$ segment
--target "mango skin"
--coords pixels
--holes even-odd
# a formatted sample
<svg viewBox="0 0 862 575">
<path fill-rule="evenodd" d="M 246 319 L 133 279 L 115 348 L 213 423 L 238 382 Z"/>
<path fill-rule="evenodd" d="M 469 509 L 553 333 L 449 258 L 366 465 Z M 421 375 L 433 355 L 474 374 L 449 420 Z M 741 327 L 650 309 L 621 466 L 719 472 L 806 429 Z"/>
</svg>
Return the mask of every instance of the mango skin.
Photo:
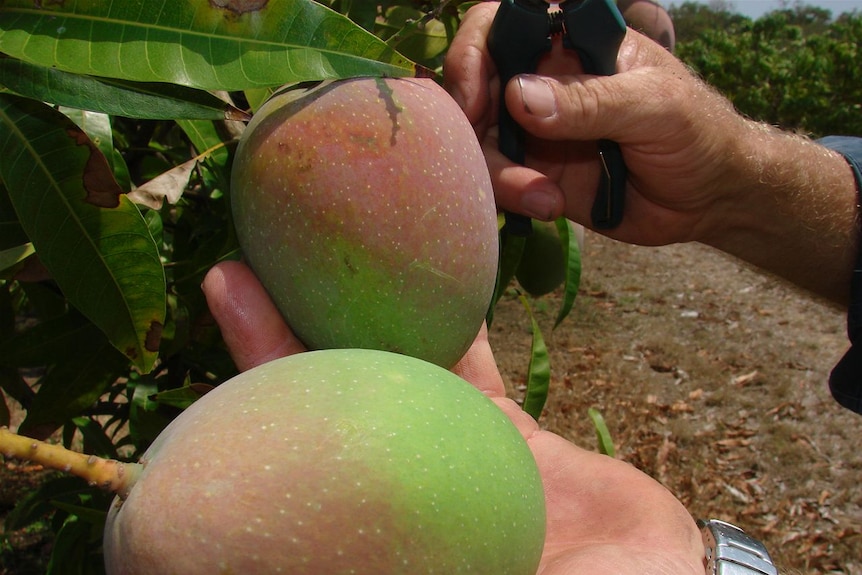
<svg viewBox="0 0 862 575">
<path fill-rule="evenodd" d="M 125 501 L 116 500 L 109 512 L 104 535 L 106 564 L 108 575 L 283 573 L 287 575 L 420 575 L 424 574 L 535 575 L 544 544 L 545 504 L 541 480 L 529 448 L 513 424 L 487 397 L 452 373 L 427 362 L 387 352 L 368 350 L 325 350 L 280 359 L 250 370 L 215 388 L 172 421 L 143 456 L 144 470 Z"/>
<path fill-rule="evenodd" d="M 459 107 L 440 86 L 430 79 L 386 79 L 364 78 L 332 82 L 310 90 L 294 89 L 275 95 L 257 112 L 241 138 L 233 167 L 231 193 L 235 227 L 244 255 L 299 338 L 311 349 L 364 348 L 394 351 L 450 367 L 461 358 L 479 330 L 493 295 L 498 259 L 496 209 L 488 170 L 475 133 Z"/>
</svg>

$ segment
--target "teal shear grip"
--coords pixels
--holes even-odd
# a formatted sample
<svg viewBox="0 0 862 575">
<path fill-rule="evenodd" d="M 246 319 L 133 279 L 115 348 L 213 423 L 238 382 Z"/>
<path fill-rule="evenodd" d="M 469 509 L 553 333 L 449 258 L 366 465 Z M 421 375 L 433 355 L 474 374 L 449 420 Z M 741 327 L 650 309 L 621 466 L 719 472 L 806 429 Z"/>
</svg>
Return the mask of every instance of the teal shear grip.
<svg viewBox="0 0 862 575">
<path fill-rule="evenodd" d="M 518 164 L 525 164 L 525 131 L 514 121 L 505 105 L 503 91 L 508 82 L 518 74 L 534 72 L 541 56 L 550 50 L 553 36 L 563 35 L 563 47 L 578 52 L 585 73 L 605 76 L 615 74 L 617 54 L 626 31 L 626 25 L 613 0 L 565 0 L 557 5 L 557 10 L 549 11 L 549 4 L 543 0 L 502 0 L 489 34 L 488 47 L 500 77 L 501 93 L 499 124 L 499 149 L 508 158 Z M 598 229 L 612 229 L 622 220 L 627 171 L 618 143 L 608 140 L 599 140 L 598 147 L 603 168 L 599 187 L 591 212 L 592 225 Z M 506 225 L 514 235 L 529 235 L 531 228 L 529 218 L 516 214 L 506 213 Z"/>
</svg>

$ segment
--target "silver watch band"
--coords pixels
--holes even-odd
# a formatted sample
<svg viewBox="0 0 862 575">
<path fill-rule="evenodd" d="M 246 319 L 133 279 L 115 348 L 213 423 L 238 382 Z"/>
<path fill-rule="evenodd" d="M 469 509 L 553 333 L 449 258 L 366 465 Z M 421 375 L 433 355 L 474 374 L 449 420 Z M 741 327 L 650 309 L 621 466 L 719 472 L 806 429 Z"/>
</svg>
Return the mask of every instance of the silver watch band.
<svg viewBox="0 0 862 575">
<path fill-rule="evenodd" d="M 698 526 L 700 527 L 705 547 L 705 562 L 707 575 L 778 575 L 778 572 L 763 544 L 749 536 L 740 529 L 728 523 L 718 520 L 710 520 L 706 521 L 698 520 Z"/>
</svg>

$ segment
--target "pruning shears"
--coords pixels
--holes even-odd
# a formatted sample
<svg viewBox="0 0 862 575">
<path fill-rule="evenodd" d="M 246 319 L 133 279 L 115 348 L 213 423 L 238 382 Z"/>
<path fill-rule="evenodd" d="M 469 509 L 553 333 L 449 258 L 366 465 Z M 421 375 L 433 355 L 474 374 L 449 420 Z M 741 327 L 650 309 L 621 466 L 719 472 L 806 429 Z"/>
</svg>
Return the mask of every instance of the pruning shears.
<svg viewBox="0 0 862 575">
<path fill-rule="evenodd" d="M 626 31 L 626 23 L 613 0 L 562 0 L 553 11 L 546 0 L 502 0 L 489 33 L 488 46 L 500 76 L 501 90 L 499 125 L 499 150 L 514 163 L 525 164 L 525 132 L 513 119 L 506 107 L 503 92 L 507 83 L 517 74 L 534 72 L 541 56 L 550 50 L 553 38 L 562 36 L 563 46 L 578 53 L 584 72 L 596 75 L 611 75 L 615 73 L 617 55 Z M 603 168 L 599 187 L 591 213 L 593 227 L 608 230 L 618 225 L 622 217 L 627 171 L 618 143 L 608 140 L 601 140 L 597 143 Z M 531 228 L 530 218 L 516 214 L 506 213 L 506 222 L 510 232 L 516 235 L 529 235 Z"/>
</svg>

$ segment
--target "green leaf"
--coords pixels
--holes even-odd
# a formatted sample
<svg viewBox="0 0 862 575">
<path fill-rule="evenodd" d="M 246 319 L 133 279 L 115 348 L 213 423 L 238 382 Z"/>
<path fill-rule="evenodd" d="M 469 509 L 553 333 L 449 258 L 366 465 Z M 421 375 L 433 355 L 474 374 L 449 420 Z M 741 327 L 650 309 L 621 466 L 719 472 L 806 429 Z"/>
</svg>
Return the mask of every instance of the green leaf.
<svg viewBox="0 0 862 575">
<path fill-rule="evenodd" d="M 387 12 L 386 22 L 378 22 L 375 27 L 376 34 L 386 40 L 388 45 L 415 61 L 424 65 L 435 64 L 434 59 L 442 55 L 448 47 L 449 42 L 444 24 L 440 20 L 433 19 L 419 10 L 405 6 L 395 6 Z"/>
<path fill-rule="evenodd" d="M 115 459 L 119 459 L 119 454 L 110 437 L 105 433 L 105 429 L 95 420 L 88 417 L 74 417 L 71 422 L 81 434 L 84 440 L 84 452 Z"/>
<path fill-rule="evenodd" d="M 101 545 L 98 529 L 91 523 L 85 520 L 80 520 L 78 515 L 70 515 L 65 521 L 57 533 L 47 569 L 46 575 L 104 575 L 103 558 L 99 552 Z"/>
<path fill-rule="evenodd" d="M 7 191 L 1 180 L 0 182 L 0 249 L 15 248 L 21 245 L 29 243 L 29 239 L 21 226 L 13 207 Z"/>
<path fill-rule="evenodd" d="M 97 526 L 100 533 L 103 529 L 107 516 L 107 511 L 103 508 L 95 508 L 85 505 L 72 503 L 64 501 L 57 500 L 51 502 L 54 507 L 78 518 L 91 525 Z"/>
<path fill-rule="evenodd" d="M 360 25 L 364 28 L 369 30 L 373 29 L 379 12 L 377 3 L 366 0 L 319 0 L 323 3 L 342 14 L 346 15 L 353 21 Z"/>
<path fill-rule="evenodd" d="M 570 312 L 579 290 L 581 270 L 580 246 L 572 222 L 562 217 L 556 220 L 556 224 L 564 254 L 564 258 L 566 262 L 566 272 L 563 299 L 555 321 L 554 328 L 560 325 Z"/>
<path fill-rule="evenodd" d="M 219 126 L 215 123 L 211 121 L 178 120 L 177 124 L 183 131 L 189 139 L 199 154 L 203 154 L 210 151 L 208 158 L 216 165 L 223 168 L 227 165 L 230 157 L 230 153 L 225 144 L 230 137 L 220 132 Z"/>
<path fill-rule="evenodd" d="M 54 508 L 50 502 L 55 499 L 74 500 L 83 490 L 89 490 L 85 482 L 76 477 L 57 475 L 43 483 L 35 490 L 30 492 L 16 504 L 14 508 L 6 517 L 4 523 L 4 528 L 9 531 L 21 529 L 41 519 Z"/>
<path fill-rule="evenodd" d="M 176 415 L 176 412 L 162 409 L 162 405 L 154 399 L 158 391 L 158 386 L 146 375 L 145 377 L 134 383 L 134 387 L 130 409 L 129 428 L 130 433 L 136 445 L 146 446 L 158 436 Z"/>
<path fill-rule="evenodd" d="M 527 387 L 523 405 L 523 410 L 529 414 L 537 421 L 540 417 L 548 396 L 550 380 L 550 365 L 549 354 L 539 325 L 535 318 L 526 296 L 521 295 L 520 299 L 530 317 L 532 333 L 531 354 L 527 377 Z"/>
<path fill-rule="evenodd" d="M 30 64 L 11 58 L 0 58 L 0 83 L 19 95 L 67 107 L 138 119 L 173 119 L 178 118 L 219 120 L 230 119 L 243 120 L 248 118 L 247 114 L 207 92 L 166 83 L 138 83 L 114 79 L 86 76 Z"/>
<path fill-rule="evenodd" d="M 486 323 L 490 326 L 493 320 L 493 313 L 495 307 L 514 277 L 523 254 L 526 238 L 522 236 L 517 236 L 510 233 L 506 226 L 501 226 L 499 234 L 500 249 L 496 283 L 491 305 L 486 315 Z"/>
<path fill-rule="evenodd" d="M 192 384 L 188 383 L 182 387 L 168 390 L 160 392 L 154 395 L 152 399 L 162 405 L 167 405 L 181 409 L 185 409 L 208 392 L 214 388 L 211 385 L 198 383 Z"/>
<path fill-rule="evenodd" d="M 18 264 L 35 253 L 35 251 L 31 243 L 27 243 L 22 245 L 2 250 L 0 250 L 0 272 L 4 271 Z"/>
<path fill-rule="evenodd" d="M 40 386 L 19 429 L 22 434 L 41 439 L 45 439 L 65 423 L 94 405 L 102 395 L 106 393 L 117 378 L 127 373 L 127 362 L 124 356 L 114 349 L 104 336 L 93 327 L 88 337 L 70 344 L 76 349 L 74 355 L 54 365 L 40 381 Z"/>
<path fill-rule="evenodd" d="M 23 227 L 36 249 L 38 255 L 70 302 L 103 331 L 115 347 L 128 356 L 140 370 L 149 371 L 154 364 L 165 313 L 165 278 L 157 247 L 139 210 L 123 195 L 111 172 L 106 159 L 82 130 L 62 114 L 41 103 L 6 94 L 0 94 L 0 176 L 6 182 L 12 203 Z"/>
<path fill-rule="evenodd" d="M 613 457 L 615 456 L 615 447 L 610 432 L 604 419 L 601 413 L 594 408 L 589 408 L 588 413 L 593 422 L 597 437 L 599 452 L 606 455 Z"/>
<path fill-rule="evenodd" d="M 271 87 L 269 88 L 249 89 L 244 92 L 244 94 L 253 112 L 255 112 L 278 90 Z"/>
<path fill-rule="evenodd" d="M 279 85 L 295 81 L 362 76 L 413 76 L 414 64 L 349 19 L 312 0 L 156 0 L 144 2 L 107 2 L 96 0 L 42 3 L 31 0 L 6 0 L 0 4 L 0 51 L 26 62 L 73 73 L 146 82 L 165 82 L 209 90 L 238 90 Z"/>
<path fill-rule="evenodd" d="M 113 151 L 114 149 L 111 120 L 109 116 L 103 113 L 83 110 L 75 108 L 61 108 L 60 111 L 70 119 L 85 133 L 104 156 L 110 165 L 113 158 Z M 113 166 L 111 168 L 113 172 Z"/>
</svg>

